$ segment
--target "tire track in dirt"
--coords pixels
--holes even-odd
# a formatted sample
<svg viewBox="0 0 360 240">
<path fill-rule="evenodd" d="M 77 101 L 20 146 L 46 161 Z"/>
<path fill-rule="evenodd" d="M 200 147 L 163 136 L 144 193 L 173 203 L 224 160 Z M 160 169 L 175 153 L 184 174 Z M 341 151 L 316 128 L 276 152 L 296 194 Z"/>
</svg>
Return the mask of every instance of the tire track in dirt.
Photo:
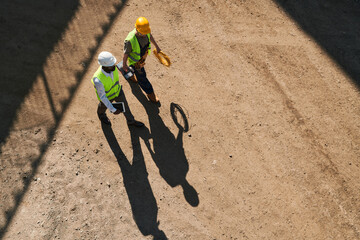
<svg viewBox="0 0 360 240">
<path fill-rule="evenodd" d="M 319 137 L 314 131 L 307 126 L 307 123 L 301 113 L 296 107 L 289 94 L 285 92 L 282 86 L 277 80 L 271 65 L 271 59 L 259 58 L 257 54 L 251 54 L 251 52 L 245 52 L 254 68 L 266 77 L 264 78 L 272 84 L 273 88 L 283 100 L 284 105 L 292 115 L 293 119 L 291 122 L 300 133 L 303 138 L 311 145 L 313 149 L 321 155 L 325 161 L 320 161 L 318 164 L 322 176 L 326 178 L 329 184 L 334 183 L 339 186 L 335 189 L 331 189 L 330 193 L 335 200 L 342 218 L 346 220 L 346 225 L 353 230 L 354 234 L 358 237 L 360 237 L 360 233 L 358 227 L 357 227 L 360 222 L 357 216 L 357 213 L 352 213 L 352 209 L 359 209 L 360 205 L 358 199 L 352 198 L 358 195 L 347 182 L 344 176 L 340 172 L 336 164 L 332 160 L 330 155 L 318 141 Z M 263 46 L 266 52 L 271 54 L 272 57 L 279 57 L 281 53 L 275 46 Z M 308 187 L 318 189 L 320 188 L 316 182 L 308 182 Z M 350 200 L 350 203 L 343 207 L 342 202 Z"/>
<path fill-rule="evenodd" d="M 357 196 L 355 190 L 348 191 L 350 186 L 331 157 L 330 153 L 319 142 L 320 135 L 312 128 L 296 105 L 290 94 L 283 88 L 275 75 L 280 73 L 271 66 L 271 62 L 276 60 L 283 62 L 279 56 L 280 50 L 295 48 L 296 49 L 311 42 L 310 38 L 300 31 L 296 25 L 289 22 L 284 13 L 279 10 L 279 17 L 273 18 L 274 14 L 268 16 L 256 6 L 262 3 L 257 2 L 252 5 L 243 1 L 227 1 L 223 3 L 213 0 L 199 1 L 199 10 L 203 16 L 208 16 L 208 21 L 195 15 L 193 19 L 200 19 L 203 32 L 196 40 L 188 38 L 186 46 L 196 46 L 197 42 L 206 42 L 207 37 L 217 42 L 219 49 L 215 51 L 206 47 L 202 45 L 190 51 L 191 57 L 195 62 L 196 66 L 209 72 L 209 77 L 203 81 L 213 82 L 217 71 L 212 70 L 216 66 L 200 61 L 207 58 L 221 66 L 225 65 L 234 67 L 244 65 L 243 60 L 247 60 L 261 75 L 265 76 L 265 81 L 281 96 L 283 103 L 291 116 L 291 123 L 304 139 L 306 145 L 311 145 L 316 155 L 320 156 L 318 162 L 320 177 L 310 178 L 306 182 L 307 188 L 319 192 L 323 191 L 317 182 L 322 177 L 331 184 L 330 192 L 332 193 L 337 205 L 334 209 L 339 209 L 335 212 L 343 217 L 355 235 L 360 236 L 357 226 L 356 213 L 347 214 L 359 205 L 352 196 Z M 178 20 L 192 31 L 196 26 L 189 27 L 188 18 L 189 13 L 183 12 L 181 8 L 173 5 L 172 14 Z M 224 77 L 227 81 L 220 83 L 217 92 L 235 91 L 230 84 L 225 70 L 230 68 L 224 68 Z M 231 58 L 223 59 L 224 54 L 214 55 L 214 53 L 225 53 Z M 270 8 L 266 11 L 272 11 L 276 4 L 271 4 L 273 8 Z M 343 205 L 349 198 L 352 203 Z M 273 55 L 274 59 L 269 58 L 266 54 Z M 291 63 L 284 63 L 285 67 Z M 286 54 L 291 55 L 291 50 Z M 235 79 L 230 79 L 236 84 Z M 324 199 L 326 204 L 329 199 Z M 245 19 L 249 15 L 251 19 Z M 287 32 L 291 25 L 291 31 Z M 179 34 L 182 28 L 178 28 Z M 314 199 L 308 199 L 314 203 Z M 264 18 L 270 22 L 266 23 Z M 344 213 L 345 208 L 348 213 Z"/>
</svg>

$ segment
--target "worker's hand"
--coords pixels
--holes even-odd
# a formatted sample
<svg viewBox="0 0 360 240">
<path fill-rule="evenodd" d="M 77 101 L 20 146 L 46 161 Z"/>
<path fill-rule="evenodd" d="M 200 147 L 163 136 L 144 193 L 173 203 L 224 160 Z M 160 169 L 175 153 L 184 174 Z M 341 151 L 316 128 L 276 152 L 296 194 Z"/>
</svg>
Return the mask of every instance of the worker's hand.
<svg viewBox="0 0 360 240">
<path fill-rule="evenodd" d="M 124 63 L 123 68 L 124 72 L 128 72 L 129 70 L 129 68 L 126 63 L 125 65 Z"/>
<path fill-rule="evenodd" d="M 116 115 L 121 113 L 121 110 L 117 109 L 113 114 L 115 114 Z"/>
<path fill-rule="evenodd" d="M 135 69 L 140 69 L 144 67 L 145 63 L 145 61 L 137 61 L 139 62 L 135 63 Z"/>
</svg>

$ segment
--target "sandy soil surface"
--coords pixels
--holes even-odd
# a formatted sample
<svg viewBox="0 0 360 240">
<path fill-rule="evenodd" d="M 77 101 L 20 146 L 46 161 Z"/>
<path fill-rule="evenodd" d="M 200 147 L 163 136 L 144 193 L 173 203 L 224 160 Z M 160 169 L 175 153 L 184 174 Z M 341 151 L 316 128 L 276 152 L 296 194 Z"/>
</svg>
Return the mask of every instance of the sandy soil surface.
<svg viewBox="0 0 360 240">
<path fill-rule="evenodd" d="M 95 0 L 38 1 L 4 0 L 0 8 L 1 83 L 0 170 L 0 239 L 258 239 L 360 239 L 360 99 L 359 88 L 360 64 L 359 27 L 360 5 L 355 1 L 286 1 L 256 0 L 143 1 Z M 102 126 L 96 117 L 97 99 L 90 80 L 97 67 L 97 55 L 104 50 L 112 52 L 118 59 L 122 58 L 123 41 L 139 15 L 149 19 L 154 37 L 164 52 L 169 55 L 173 64 L 169 69 L 161 65 L 154 56 L 149 56 L 146 66 L 148 76 L 161 102 L 161 107 L 151 104 L 136 84 L 121 80 L 130 108 L 136 119 L 146 123 L 143 129 L 128 127 L 123 116 L 109 114 L 113 127 Z"/>
</svg>

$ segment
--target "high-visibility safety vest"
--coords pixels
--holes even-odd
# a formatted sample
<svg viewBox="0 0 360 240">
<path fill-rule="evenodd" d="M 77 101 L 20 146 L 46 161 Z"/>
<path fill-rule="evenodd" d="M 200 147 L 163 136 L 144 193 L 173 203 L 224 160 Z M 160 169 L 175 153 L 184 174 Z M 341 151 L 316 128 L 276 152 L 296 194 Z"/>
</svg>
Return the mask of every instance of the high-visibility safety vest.
<svg viewBox="0 0 360 240">
<path fill-rule="evenodd" d="M 117 68 L 118 67 L 115 67 L 115 71 L 113 71 L 113 80 L 109 77 L 105 76 L 102 72 L 102 67 L 100 66 L 96 72 L 94 74 L 91 80 L 91 81 L 95 87 L 94 81 L 94 79 L 95 77 L 99 79 L 104 86 L 106 97 L 110 100 L 111 100 L 118 96 L 120 92 L 121 88 L 121 86 L 119 82 L 119 72 Z M 99 101 L 101 101 L 96 89 L 97 88 L 95 88 L 96 94 Z"/>
<path fill-rule="evenodd" d="M 140 45 L 135 35 L 136 33 L 136 29 L 135 29 L 129 33 L 125 40 L 128 41 L 130 41 L 132 49 L 132 51 L 129 55 L 128 59 L 129 61 L 129 65 L 132 65 L 139 61 L 141 58 L 141 50 Z M 148 52 L 150 55 L 151 51 L 150 32 L 147 36 L 149 41 Z"/>
</svg>

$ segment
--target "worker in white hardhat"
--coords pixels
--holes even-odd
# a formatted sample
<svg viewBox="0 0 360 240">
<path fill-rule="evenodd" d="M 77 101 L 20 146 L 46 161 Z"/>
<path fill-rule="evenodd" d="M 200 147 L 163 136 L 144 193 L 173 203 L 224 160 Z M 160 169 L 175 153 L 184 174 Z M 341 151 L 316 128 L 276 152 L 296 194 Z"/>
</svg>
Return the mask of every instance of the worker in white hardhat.
<svg viewBox="0 0 360 240">
<path fill-rule="evenodd" d="M 133 68 L 136 78 L 132 78 L 133 81 L 138 83 L 141 88 L 147 95 L 150 100 L 155 103 L 159 103 L 159 100 L 155 94 L 152 85 L 148 79 L 144 68 L 145 62 L 147 56 L 150 52 L 151 47 L 151 43 L 153 43 L 158 53 L 162 51 L 161 50 L 151 33 L 151 29 L 148 20 L 144 17 L 139 17 L 136 21 L 134 29 L 129 33 L 124 42 L 124 46 L 123 67 L 124 71 L 129 71 L 128 64 Z"/>
<path fill-rule="evenodd" d="M 99 118 L 104 124 L 111 125 L 111 123 L 105 112 L 108 108 L 110 112 L 114 114 L 118 114 L 122 112 L 121 110 L 117 109 L 113 106 L 111 102 L 124 102 L 125 108 L 124 114 L 127 120 L 128 125 L 133 125 L 137 127 L 141 127 L 145 125 L 142 122 L 136 121 L 130 110 L 124 93 L 122 87 L 119 82 L 119 72 L 115 65 L 117 60 L 110 52 L 104 51 L 98 55 L 98 62 L 100 66 L 94 74 L 91 80 L 95 88 L 96 94 L 99 101 L 97 112 Z"/>
</svg>

